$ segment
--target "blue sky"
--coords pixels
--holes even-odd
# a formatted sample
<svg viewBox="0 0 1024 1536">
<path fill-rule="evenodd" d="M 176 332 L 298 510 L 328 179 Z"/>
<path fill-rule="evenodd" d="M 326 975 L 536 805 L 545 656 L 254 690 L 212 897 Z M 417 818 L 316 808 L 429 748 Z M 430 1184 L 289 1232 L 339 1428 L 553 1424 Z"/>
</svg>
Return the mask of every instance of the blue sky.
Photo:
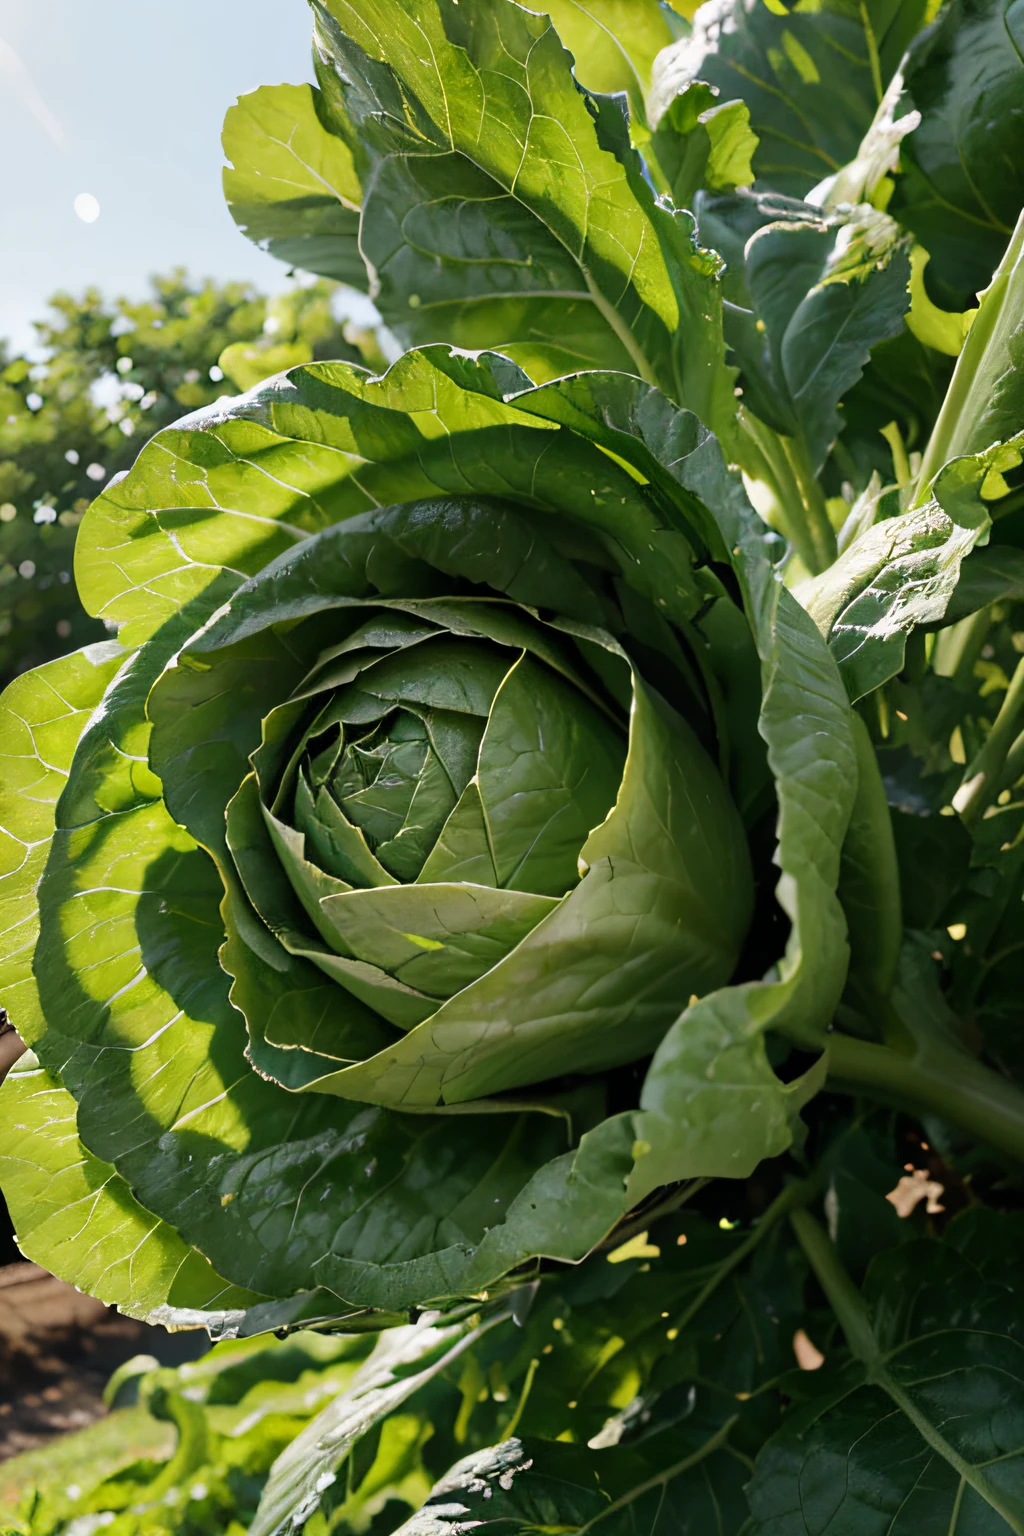
<svg viewBox="0 0 1024 1536">
<path fill-rule="evenodd" d="M 311 79 L 309 12 L 303 0 L 46 0 L 0 0 L 0 281 L 0 334 L 25 346 L 51 292 L 97 284 L 108 291 L 142 295 L 149 273 L 184 263 L 195 276 L 251 278 L 270 290 L 285 283 L 284 269 L 239 235 L 222 201 L 220 133 L 224 112 L 236 97 L 260 84 Z M 90 192 L 100 203 L 100 216 L 94 224 L 83 224 L 74 211 L 75 197 Z"/>
</svg>

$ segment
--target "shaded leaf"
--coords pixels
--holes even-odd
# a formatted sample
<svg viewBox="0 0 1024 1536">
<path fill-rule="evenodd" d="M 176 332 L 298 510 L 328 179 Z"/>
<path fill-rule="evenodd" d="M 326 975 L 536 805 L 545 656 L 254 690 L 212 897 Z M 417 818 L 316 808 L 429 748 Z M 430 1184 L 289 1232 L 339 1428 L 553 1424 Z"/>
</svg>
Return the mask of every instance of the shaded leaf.
<svg viewBox="0 0 1024 1536">
<path fill-rule="evenodd" d="M 918 0 L 900 6 L 877 0 L 859 6 L 850 0 L 828 0 L 812 9 L 729 0 L 712 0 L 695 19 L 692 36 L 673 44 L 656 62 L 649 106 L 652 123 L 657 123 L 677 93 L 690 81 L 701 80 L 719 88 L 722 101 L 738 97 L 748 105 L 751 126 L 759 141 L 752 163 L 759 182 L 789 195 L 802 198 L 824 178 L 853 160 L 906 46 L 924 20 L 925 6 Z"/>
<path fill-rule="evenodd" d="M 382 1335 L 372 1355 L 357 1372 L 348 1388 L 311 1422 L 275 1462 L 251 1528 L 254 1536 L 273 1536 L 285 1529 L 299 1530 L 318 1507 L 325 1490 L 336 1481 L 345 1462 L 361 1439 L 372 1429 L 449 1366 L 489 1328 L 509 1319 L 507 1310 L 473 1326 L 472 1322 L 444 1327 L 430 1325 L 426 1320 L 413 1327 L 394 1329 Z"/>
<path fill-rule="evenodd" d="M 201 1253 L 189 1248 L 174 1229 L 142 1208 L 113 1167 L 100 1161 L 83 1146 L 77 1135 L 75 1100 L 28 1055 L 14 1068 L 1 1093 L 0 1174 L 21 1249 L 25 1256 L 129 1316 L 186 1326 L 221 1325 L 260 1300 L 258 1295 L 222 1281 Z"/>
<path fill-rule="evenodd" d="M 935 23 L 912 41 L 906 65 L 904 104 L 921 110 L 923 122 L 902 146 L 902 174 L 898 179 L 891 209 L 933 257 L 927 280 L 943 309 L 962 311 L 988 282 L 1003 253 L 1024 200 L 1024 173 L 1017 149 L 1024 110 L 1024 27 L 1014 0 L 956 0 L 944 7 Z"/>
<path fill-rule="evenodd" d="M 400 1528 L 402 1536 L 443 1536 L 462 1528 L 468 1517 L 482 1531 L 494 1529 L 525 1535 L 538 1529 L 583 1532 L 598 1523 L 618 1536 L 655 1528 L 683 1536 L 715 1530 L 725 1536 L 737 1536 L 747 1516 L 741 1485 L 743 1461 L 720 1448 L 726 1437 L 720 1430 L 701 1439 L 701 1427 L 686 1426 L 633 1447 L 594 1451 L 578 1446 L 515 1437 L 461 1460 L 437 1483 L 424 1507 Z"/>
<path fill-rule="evenodd" d="M 962 562 L 991 526 L 988 504 L 981 497 L 993 465 L 1020 454 L 1023 437 L 996 449 L 947 461 L 932 483 L 930 499 L 922 507 L 870 524 L 825 573 L 799 588 L 800 599 L 828 640 L 852 699 L 858 699 L 902 670 L 907 637 L 916 624 L 936 624 L 945 614 L 959 578 Z"/>
</svg>

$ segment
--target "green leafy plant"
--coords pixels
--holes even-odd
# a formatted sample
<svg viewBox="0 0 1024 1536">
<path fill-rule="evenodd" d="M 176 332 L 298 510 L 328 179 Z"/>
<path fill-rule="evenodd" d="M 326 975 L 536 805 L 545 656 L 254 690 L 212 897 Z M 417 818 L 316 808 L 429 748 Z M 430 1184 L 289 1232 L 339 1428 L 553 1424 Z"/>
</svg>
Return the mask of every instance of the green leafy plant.
<svg viewBox="0 0 1024 1536">
<path fill-rule="evenodd" d="M 114 1377 L 107 1396 L 119 1404 L 135 1383 L 138 1407 L 116 1407 L 103 1443 L 139 1443 L 146 1423 L 169 1434 L 145 1459 L 96 1465 L 97 1430 L 86 1432 L 76 1464 L 69 1441 L 59 1470 L 43 1476 L 38 1456 L 14 1464 L 8 1479 L 20 1492 L 19 1534 L 58 1536 L 85 1516 L 127 1535 L 138 1530 L 379 1531 L 440 1533 L 471 1519 L 527 1531 L 554 1524 L 576 1531 L 596 1522 L 632 1528 L 666 1520 L 684 1532 L 806 1530 L 805 1520 L 845 1519 L 854 1530 L 879 1528 L 908 1511 L 922 1531 L 968 1517 L 1011 1530 L 1019 1523 L 1019 1218 L 966 1209 L 936 1235 L 921 1205 L 902 1221 L 882 1194 L 900 1175 L 899 1152 L 889 1129 L 844 1122 L 812 1135 L 817 1175 L 766 1189 L 722 1219 L 717 1189 L 688 1187 L 686 1204 L 569 1271 L 547 1273 L 463 1318 L 424 1317 L 381 1334 L 326 1338 L 302 1330 L 279 1342 L 262 1338 L 220 1343 L 197 1363 L 167 1372 L 140 1358 Z M 822 1195 L 832 1238 L 821 1224 Z"/>
<path fill-rule="evenodd" d="M 23 679 L 5 698 L 11 724 L 7 968 L 11 1012 L 31 1049 L 6 1084 L 5 1180 L 25 1250 L 129 1310 L 242 1335 L 307 1326 L 381 1336 L 358 1376 L 274 1463 L 252 1529 L 365 1529 L 361 1485 L 385 1440 L 418 1445 L 434 1492 L 368 1518 L 418 1536 L 472 1523 L 583 1531 L 603 1521 L 735 1533 L 1022 1531 L 1015 1203 L 1024 1148 L 1019 1046 L 1024 669 L 1020 202 L 1013 150 L 1024 97 L 1020 23 L 1013 5 L 709 5 L 687 21 L 661 5 L 568 0 L 543 17 L 509 0 L 313 0 L 315 84 L 257 90 L 228 113 L 226 193 L 240 225 L 281 258 L 364 288 L 407 353 L 382 377 L 342 363 L 297 367 L 160 435 L 82 525 L 77 574 L 90 610 L 119 624 L 118 641 Z"/>
<path fill-rule="evenodd" d="M 837 527 L 876 469 L 885 481 L 895 467 L 884 431 L 893 423 L 902 457 L 924 450 L 964 334 L 962 323 L 1004 252 L 1023 200 L 1012 147 L 1024 101 L 1024 75 L 1015 9 L 1002 0 L 946 7 L 936 21 L 921 3 L 855 6 L 840 0 L 807 12 L 727 1 L 702 7 L 692 27 L 652 0 L 630 7 L 628 24 L 614 5 L 558 5 L 542 18 L 508 0 L 460 10 L 447 0 L 411 7 L 398 0 L 371 5 L 313 4 L 316 87 L 266 87 L 242 99 L 225 121 L 226 197 L 243 229 L 271 251 L 367 289 L 403 345 L 437 341 L 502 350 L 539 382 L 580 368 L 615 367 L 637 373 L 698 414 L 746 474 L 759 509 L 785 535 L 804 574 L 817 575 L 835 559 Z M 297 241 L 302 219 L 318 232 L 303 246 L 278 247 L 281 230 Z"/>
</svg>

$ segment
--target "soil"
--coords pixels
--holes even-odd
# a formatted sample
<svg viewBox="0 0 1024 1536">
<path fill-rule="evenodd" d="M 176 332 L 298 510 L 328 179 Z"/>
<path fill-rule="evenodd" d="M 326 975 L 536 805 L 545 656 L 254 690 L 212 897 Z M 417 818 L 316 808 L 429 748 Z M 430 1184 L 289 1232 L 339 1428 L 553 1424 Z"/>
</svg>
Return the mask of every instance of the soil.
<svg viewBox="0 0 1024 1536">
<path fill-rule="evenodd" d="M 122 1316 L 32 1264 L 17 1261 L 0 1268 L 0 1461 L 40 1448 L 56 1436 L 88 1426 L 106 1414 L 101 1394 L 113 1370 L 136 1354 L 150 1354 L 169 1366 L 197 1357 L 208 1344 L 204 1334 L 174 1334 Z M 0 1230 L 0 1253 L 5 1234 Z"/>
</svg>

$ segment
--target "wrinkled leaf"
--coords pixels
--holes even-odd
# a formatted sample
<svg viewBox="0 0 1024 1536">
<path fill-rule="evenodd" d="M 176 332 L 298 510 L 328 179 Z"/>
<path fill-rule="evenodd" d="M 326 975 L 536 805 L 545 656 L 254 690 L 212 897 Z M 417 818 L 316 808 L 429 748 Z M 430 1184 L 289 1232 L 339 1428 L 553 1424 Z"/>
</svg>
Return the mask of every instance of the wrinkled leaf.
<svg viewBox="0 0 1024 1536">
<path fill-rule="evenodd" d="M 962 562 L 990 528 L 990 512 L 981 494 L 994 464 L 1021 453 L 1023 435 L 1007 446 L 947 462 L 931 485 L 932 494 L 925 506 L 870 524 L 826 572 L 799 588 L 800 599 L 827 639 L 853 701 L 861 697 L 902 670 L 908 633 L 918 624 L 934 624 L 941 620 L 956 589 Z"/>
<path fill-rule="evenodd" d="M 506 1310 L 473 1327 L 472 1322 L 445 1327 L 423 1323 L 383 1333 L 372 1355 L 357 1372 L 348 1388 L 305 1428 L 275 1463 L 250 1530 L 254 1536 L 275 1536 L 284 1529 L 298 1531 L 317 1508 L 324 1493 L 335 1481 L 359 1440 L 441 1372 L 446 1370 L 489 1328 L 510 1320 Z"/>
<path fill-rule="evenodd" d="M 372 293 L 385 319 L 407 345 L 443 339 L 473 350 L 490 346 L 510 353 L 537 379 L 583 367 L 622 367 L 655 381 L 723 431 L 729 431 L 734 409 L 722 338 L 715 260 L 694 246 L 689 217 L 659 206 L 632 149 L 620 108 L 610 96 L 589 103 L 577 88 L 567 55 L 551 22 L 504 0 L 467 12 L 435 0 L 425 7 L 408 0 L 374 0 L 370 6 L 316 3 L 316 41 L 320 85 L 354 127 L 364 162 L 359 171 L 366 190 L 361 248 L 374 276 Z"/>
</svg>

